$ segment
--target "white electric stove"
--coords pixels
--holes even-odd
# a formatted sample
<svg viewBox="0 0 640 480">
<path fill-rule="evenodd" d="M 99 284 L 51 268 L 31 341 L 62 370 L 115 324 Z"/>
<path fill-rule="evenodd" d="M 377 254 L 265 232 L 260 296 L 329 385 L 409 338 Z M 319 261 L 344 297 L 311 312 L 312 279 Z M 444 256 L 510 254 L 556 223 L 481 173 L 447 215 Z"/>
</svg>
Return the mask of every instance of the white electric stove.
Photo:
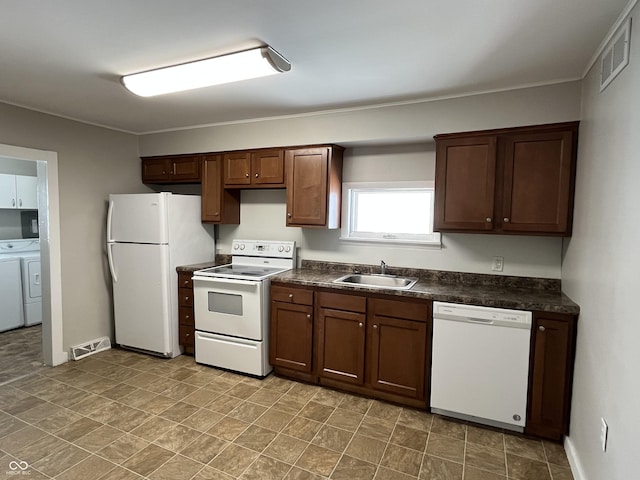
<svg viewBox="0 0 640 480">
<path fill-rule="evenodd" d="M 268 361 L 269 313 L 269 278 L 278 273 L 294 268 L 296 264 L 296 254 L 295 241 L 232 240 L 232 263 L 194 272 L 195 360 L 199 363 L 261 377 L 271 372 L 272 368 Z"/>
</svg>

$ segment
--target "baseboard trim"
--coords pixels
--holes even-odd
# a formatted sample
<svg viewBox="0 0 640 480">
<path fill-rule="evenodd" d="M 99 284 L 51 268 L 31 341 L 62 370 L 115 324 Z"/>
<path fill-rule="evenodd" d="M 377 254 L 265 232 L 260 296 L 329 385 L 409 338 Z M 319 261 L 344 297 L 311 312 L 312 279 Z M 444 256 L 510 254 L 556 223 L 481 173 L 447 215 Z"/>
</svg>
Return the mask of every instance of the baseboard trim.
<svg viewBox="0 0 640 480">
<path fill-rule="evenodd" d="M 564 446 L 570 466 L 574 480 L 588 480 L 587 476 L 585 475 L 584 470 L 580 461 L 573 443 L 569 437 L 565 437 Z"/>
</svg>

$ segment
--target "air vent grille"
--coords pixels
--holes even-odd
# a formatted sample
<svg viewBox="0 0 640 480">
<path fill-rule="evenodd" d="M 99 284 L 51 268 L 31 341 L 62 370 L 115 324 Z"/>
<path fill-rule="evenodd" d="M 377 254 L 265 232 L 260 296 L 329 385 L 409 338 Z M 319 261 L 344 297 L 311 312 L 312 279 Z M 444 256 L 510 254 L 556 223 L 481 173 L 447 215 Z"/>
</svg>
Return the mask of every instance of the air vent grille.
<svg viewBox="0 0 640 480">
<path fill-rule="evenodd" d="M 626 66 L 629 62 L 629 53 L 631 26 L 631 18 L 629 18 L 622 26 L 613 38 L 603 53 L 601 63 L 601 74 L 600 91 L 603 91 Z"/>
</svg>

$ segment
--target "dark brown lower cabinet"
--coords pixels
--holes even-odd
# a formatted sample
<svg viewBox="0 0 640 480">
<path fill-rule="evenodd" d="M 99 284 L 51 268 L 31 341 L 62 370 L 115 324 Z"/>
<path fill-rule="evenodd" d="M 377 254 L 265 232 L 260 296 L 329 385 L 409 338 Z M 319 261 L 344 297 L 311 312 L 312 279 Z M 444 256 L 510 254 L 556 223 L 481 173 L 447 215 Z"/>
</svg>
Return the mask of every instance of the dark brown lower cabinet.
<svg viewBox="0 0 640 480">
<path fill-rule="evenodd" d="M 279 302 L 274 301 L 271 305 L 270 350 L 270 363 L 274 366 L 283 367 L 303 372 L 310 373 L 312 365 L 313 306 Z"/>
<path fill-rule="evenodd" d="M 376 313 L 384 303 L 389 301 L 373 299 L 369 301 L 369 313 L 370 325 L 369 329 L 370 347 L 370 352 L 368 365 L 370 374 L 370 382 L 373 389 L 419 400 L 424 400 L 426 395 L 425 386 L 427 382 L 427 358 L 428 304 L 417 304 L 425 313 L 417 319 L 406 319 L 400 317 L 407 312 L 402 308 L 416 306 L 405 302 L 390 301 L 398 307 L 387 313 Z"/>
<path fill-rule="evenodd" d="M 540 312 L 534 312 L 534 322 L 532 332 L 531 354 L 529 384 L 528 415 L 525 433 L 541 437 L 558 440 L 569 433 L 570 408 L 577 318 L 575 316 Z"/>
<path fill-rule="evenodd" d="M 195 354 L 195 328 L 193 302 L 193 286 L 191 278 L 192 272 L 178 272 L 178 292 L 179 314 L 179 343 L 184 347 L 185 353 L 191 354 Z"/>
</svg>

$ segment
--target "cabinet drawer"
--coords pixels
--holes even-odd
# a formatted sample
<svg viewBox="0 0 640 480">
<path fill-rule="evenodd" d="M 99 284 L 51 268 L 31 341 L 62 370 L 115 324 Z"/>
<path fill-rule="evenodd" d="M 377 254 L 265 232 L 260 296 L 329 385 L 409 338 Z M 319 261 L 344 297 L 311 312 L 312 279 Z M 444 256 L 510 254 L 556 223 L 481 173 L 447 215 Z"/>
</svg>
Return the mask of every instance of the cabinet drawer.
<svg viewBox="0 0 640 480">
<path fill-rule="evenodd" d="M 193 308 L 191 307 L 179 306 L 179 324 L 183 325 L 187 325 L 194 326 L 194 317 Z"/>
<path fill-rule="evenodd" d="M 179 298 L 178 300 L 179 306 L 188 307 L 193 307 L 193 290 L 186 288 L 179 288 L 179 292 L 178 294 Z"/>
<path fill-rule="evenodd" d="M 184 325 L 179 325 L 179 341 L 180 345 L 187 347 L 193 347 L 195 343 L 194 338 L 194 328 L 190 326 Z"/>
<path fill-rule="evenodd" d="M 430 315 L 429 310 L 429 304 L 426 302 L 406 301 L 371 298 L 369 301 L 369 312 L 373 315 L 385 316 L 404 319 L 424 322 L 428 321 Z"/>
<path fill-rule="evenodd" d="M 280 285 L 271 285 L 271 299 L 275 301 L 305 305 L 313 305 L 313 291 L 305 289 L 292 287 L 288 287 Z"/>
<path fill-rule="evenodd" d="M 339 310 L 357 312 L 362 313 L 366 313 L 366 297 L 362 296 L 347 294 L 343 294 L 323 292 L 319 292 L 317 295 L 318 306 L 328 308 Z"/>
<path fill-rule="evenodd" d="M 181 288 L 185 288 L 192 289 L 193 287 L 192 277 L 192 273 L 179 272 L 178 277 L 178 286 Z"/>
</svg>

